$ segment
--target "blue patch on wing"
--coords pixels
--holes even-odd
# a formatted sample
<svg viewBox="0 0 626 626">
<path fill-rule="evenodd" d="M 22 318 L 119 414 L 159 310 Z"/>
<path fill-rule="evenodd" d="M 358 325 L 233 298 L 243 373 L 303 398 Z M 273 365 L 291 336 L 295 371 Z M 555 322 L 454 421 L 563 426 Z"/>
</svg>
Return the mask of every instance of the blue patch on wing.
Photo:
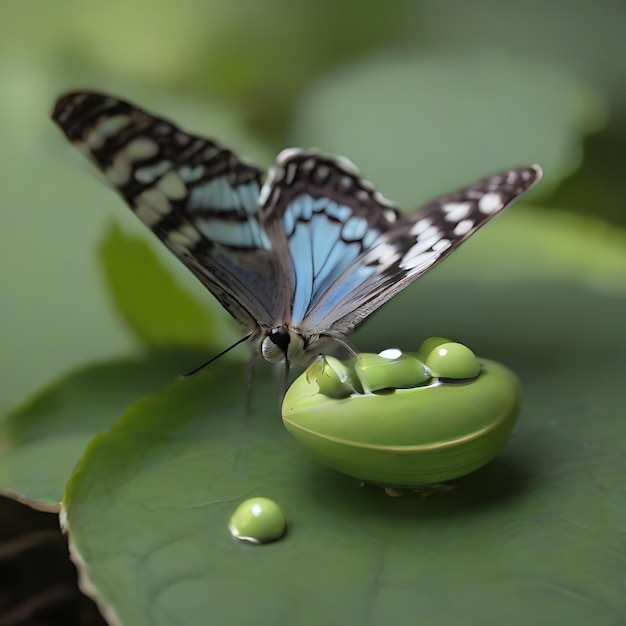
<svg viewBox="0 0 626 626">
<path fill-rule="evenodd" d="M 223 175 L 206 182 L 201 182 L 190 190 L 186 208 L 191 220 L 199 231 L 210 240 L 230 247 L 271 249 L 271 244 L 257 217 L 258 207 L 259 186 L 256 181 L 234 186 L 230 183 L 228 176 Z"/>
<path fill-rule="evenodd" d="M 365 237 L 371 244 L 380 234 L 376 231 L 369 231 L 366 218 L 354 216 L 350 207 L 338 204 L 325 198 L 314 199 L 302 194 L 286 207 L 283 216 L 283 225 L 294 266 L 296 279 L 293 302 L 292 317 L 294 324 L 300 324 L 308 313 L 363 250 L 362 243 Z M 333 290 L 332 301 L 337 303 L 374 272 L 373 268 L 363 266 L 356 269 Z"/>
<path fill-rule="evenodd" d="M 360 265 L 354 268 L 331 290 L 326 289 L 321 292 L 319 296 L 315 293 L 312 305 L 317 304 L 325 293 L 326 297 L 318 309 L 309 312 L 307 323 L 312 326 L 321 326 L 325 318 L 330 315 L 349 294 L 359 287 L 363 283 L 374 274 L 375 268 L 371 266 Z"/>
</svg>

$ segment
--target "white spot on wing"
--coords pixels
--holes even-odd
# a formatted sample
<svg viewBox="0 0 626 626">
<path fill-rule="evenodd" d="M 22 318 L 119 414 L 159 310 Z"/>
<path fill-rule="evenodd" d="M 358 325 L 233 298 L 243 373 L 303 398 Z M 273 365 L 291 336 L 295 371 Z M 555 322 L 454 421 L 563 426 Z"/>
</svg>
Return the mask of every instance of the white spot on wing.
<svg viewBox="0 0 626 626">
<path fill-rule="evenodd" d="M 144 190 L 136 199 L 135 202 L 136 207 L 135 212 L 142 220 L 150 226 L 157 222 L 171 211 L 171 206 L 168 200 L 164 194 L 156 188 Z"/>
<path fill-rule="evenodd" d="M 400 264 L 401 269 L 411 270 L 431 262 L 439 256 L 439 252 L 431 250 L 437 244 L 440 239 L 439 233 L 435 235 L 422 241 L 421 239 L 414 245 L 409 250 L 404 256 Z"/>
<path fill-rule="evenodd" d="M 423 232 L 418 235 L 417 241 L 420 242 L 431 240 L 434 238 L 436 240 L 439 236 L 440 230 L 434 226 L 430 226 L 423 231 Z"/>
<path fill-rule="evenodd" d="M 148 184 L 152 183 L 169 169 L 171 168 L 172 163 L 168 160 L 163 160 L 151 166 L 139 168 L 134 172 L 134 176 L 137 181 L 141 183 Z"/>
<path fill-rule="evenodd" d="M 202 237 L 195 227 L 190 224 L 183 224 L 177 231 L 184 236 L 192 243 L 196 243 L 201 240 Z"/>
<path fill-rule="evenodd" d="M 474 225 L 473 221 L 469 219 L 463 220 L 457 224 L 453 231 L 456 236 L 462 236 L 466 234 L 471 230 Z"/>
<path fill-rule="evenodd" d="M 154 226 L 154 225 L 160 221 L 161 216 L 151 205 L 143 203 L 138 203 L 135 208 L 134 211 L 137 216 L 143 223 L 150 227 Z"/>
<path fill-rule="evenodd" d="M 337 189 L 343 193 L 347 193 L 353 185 L 353 179 L 348 176 L 342 176 L 337 184 Z"/>
<path fill-rule="evenodd" d="M 425 230 L 431 226 L 432 220 L 428 218 L 422 218 L 416 222 L 410 230 L 410 235 L 418 236 L 422 234 Z"/>
<path fill-rule="evenodd" d="M 303 152 L 300 148 L 286 148 L 279 153 L 276 158 L 276 163 L 284 164 L 284 163 L 292 158 L 297 156 Z"/>
<path fill-rule="evenodd" d="M 330 170 L 328 166 L 321 164 L 315 169 L 315 178 L 317 183 L 322 184 L 324 183 L 330 174 Z"/>
<path fill-rule="evenodd" d="M 473 203 L 465 201 L 467 202 L 449 202 L 442 205 L 442 210 L 446 215 L 445 220 L 452 222 L 458 222 L 467 216 L 471 209 Z"/>
<path fill-rule="evenodd" d="M 129 161 L 136 161 L 150 158 L 157 155 L 159 151 L 159 147 L 157 143 L 151 139 L 144 137 L 142 138 L 138 138 L 129 143 L 125 148 L 124 152 Z"/>
<path fill-rule="evenodd" d="M 373 199 L 382 206 L 395 208 L 396 204 L 392 201 L 388 199 L 384 196 L 378 191 L 374 191 L 372 195 Z M 394 216 L 391 221 L 395 221 L 395 214 Z"/>
<path fill-rule="evenodd" d="M 128 183 L 131 173 L 131 165 L 125 150 L 115 155 L 111 164 L 104 172 L 107 177 L 113 185 L 120 187 Z"/>
<path fill-rule="evenodd" d="M 494 213 L 502 208 L 503 204 L 501 194 L 494 192 L 490 192 L 483 195 L 481 199 L 479 200 L 478 205 L 479 210 L 483 213 L 488 214 Z"/>
<path fill-rule="evenodd" d="M 380 265 L 381 269 L 385 269 L 397 261 L 400 255 L 397 249 L 394 245 L 384 241 L 375 246 L 367 256 L 365 260 L 366 262 L 375 261 Z"/>
<path fill-rule="evenodd" d="M 116 115 L 109 117 L 104 117 L 99 121 L 86 138 L 87 145 L 93 150 L 101 148 L 104 144 L 107 138 L 116 134 L 130 123 L 130 118 L 126 115 Z"/>
<path fill-rule="evenodd" d="M 295 177 L 297 171 L 297 167 L 295 163 L 289 163 L 286 168 L 284 180 L 287 185 L 291 185 Z"/>
<path fill-rule="evenodd" d="M 400 268 L 406 270 L 411 270 L 416 271 L 424 269 L 433 264 L 439 255 L 435 252 L 432 251 L 428 252 L 424 252 L 420 254 L 412 255 L 407 254 L 400 264 Z"/>
<path fill-rule="evenodd" d="M 315 159 L 311 158 L 308 158 L 302 163 L 300 167 L 303 171 L 307 172 L 314 168 L 315 164 Z"/>
<path fill-rule="evenodd" d="M 176 200 L 182 199 L 187 196 L 187 188 L 177 172 L 173 171 L 170 171 L 161 178 L 157 184 L 157 186 L 168 198 Z"/>
<path fill-rule="evenodd" d="M 259 206 L 264 206 L 268 203 L 269 195 L 272 189 L 275 175 L 275 169 L 271 168 L 268 173 L 267 179 L 263 185 L 260 191 L 258 199 Z"/>
<path fill-rule="evenodd" d="M 355 176 L 359 176 L 359 171 L 355 164 L 347 158 L 342 156 L 336 156 L 334 159 L 337 164 L 344 170 L 349 173 Z"/>
</svg>

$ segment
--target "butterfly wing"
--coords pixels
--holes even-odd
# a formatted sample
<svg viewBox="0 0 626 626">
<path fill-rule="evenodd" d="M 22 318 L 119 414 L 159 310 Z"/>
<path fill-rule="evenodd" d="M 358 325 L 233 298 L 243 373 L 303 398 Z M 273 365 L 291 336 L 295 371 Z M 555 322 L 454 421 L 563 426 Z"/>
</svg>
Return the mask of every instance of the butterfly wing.
<svg viewBox="0 0 626 626">
<path fill-rule="evenodd" d="M 180 258 L 255 340 L 283 323 L 305 339 L 326 336 L 339 341 L 366 317 L 452 251 L 541 177 L 538 166 L 514 169 L 433 201 L 412 215 L 403 216 L 365 180 L 348 160 L 327 158 L 312 151 L 283 150 L 262 186 L 262 172 L 212 141 L 183 132 L 173 124 L 121 100 L 92 92 L 76 92 L 59 99 L 52 116 L 70 140 L 95 164 L 143 222 Z"/>
<path fill-rule="evenodd" d="M 372 272 L 356 262 L 374 243 L 378 237 L 401 218 L 394 204 L 386 200 L 374 190 L 371 184 L 359 179 L 354 165 L 346 159 L 329 158 L 312 151 L 289 149 L 281 152 L 269 174 L 261 194 L 264 227 L 273 242 L 283 240 L 281 257 L 289 264 L 284 271 L 296 275 L 294 290 L 291 324 L 297 328 L 306 323 L 307 317 L 319 302 L 338 289 L 347 293 L 365 279 Z"/>
<path fill-rule="evenodd" d="M 154 116 L 126 102 L 106 95 L 90 92 L 76 92 L 65 95 L 57 103 L 51 116 L 66 135 L 96 166 L 121 195 L 134 212 L 201 281 L 245 329 L 253 331 L 261 325 L 271 327 L 273 320 L 283 312 L 288 295 L 281 292 L 281 282 L 277 278 L 282 269 L 272 245 L 259 220 L 258 199 L 262 181 L 262 171 L 212 141 L 185 133 L 168 121 Z"/>
<path fill-rule="evenodd" d="M 539 166 L 523 167 L 481 180 L 475 184 L 432 201 L 411 215 L 401 216 L 394 205 L 375 191 L 371 183 L 360 178 L 356 169 L 350 162 L 319 156 L 312 152 L 283 151 L 267 180 L 263 208 L 267 230 L 283 228 L 298 280 L 294 295 L 293 322 L 305 336 L 324 335 L 341 339 L 374 311 L 449 254 L 488 221 L 533 185 L 542 176 Z"/>
</svg>

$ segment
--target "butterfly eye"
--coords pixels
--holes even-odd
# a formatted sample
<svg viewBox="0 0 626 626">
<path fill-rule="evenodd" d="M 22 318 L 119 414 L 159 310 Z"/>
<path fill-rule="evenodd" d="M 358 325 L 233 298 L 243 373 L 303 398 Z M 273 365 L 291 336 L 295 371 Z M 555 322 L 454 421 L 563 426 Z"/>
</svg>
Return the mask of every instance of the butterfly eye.
<svg viewBox="0 0 626 626">
<path fill-rule="evenodd" d="M 261 351 L 263 356 L 267 361 L 275 363 L 283 361 L 286 357 L 290 341 L 290 335 L 287 329 L 273 329 L 268 336 L 266 336 L 261 345 Z"/>
<path fill-rule="evenodd" d="M 475 357 L 469 348 L 442 338 L 433 338 L 425 343 L 416 355 L 387 350 L 379 355 L 362 354 L 357 362 L 341 362 L 326 356 L 318 360 L 292 384 L 285 397 L 282 409 L 283 422 L 288 431 L 321 462 L 336 470 L 364 481 L 387 487 L 415 488 L 445 482 L 472 472 L 487 464 L 504 446 L 516 420 L 519 405 L 520 385 L 514 373 L 498 363 Z"/>
</svg>

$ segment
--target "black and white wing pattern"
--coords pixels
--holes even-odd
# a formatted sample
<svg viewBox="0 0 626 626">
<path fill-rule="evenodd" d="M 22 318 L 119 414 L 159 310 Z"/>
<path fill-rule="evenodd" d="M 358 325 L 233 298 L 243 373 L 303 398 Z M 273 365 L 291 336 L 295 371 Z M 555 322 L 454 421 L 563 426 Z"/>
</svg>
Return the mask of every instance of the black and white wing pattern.
<svg viewBox="0 0 626 626">
<path fill-rule="evenodd" d="M 213 141 L 185 133 L 169 121 L 156 117 L 126 102 L 107 95 L 90 92 L 76 92 L 65 95 L 56 104 L 52 116 L 71 142 L 95 164 L 138 216 L 161 240 L 205 285 L 248 333 L 258 334 L 261 327 L 272 328 L 274 320 L 286 316 L 285 303 L 289 298 L 289 282 L 282 279 L 283 272 L 259 219 L 258 200 L 264 174 L 255 166 L 247 163 Z"/>
<path fill-rule="evenodd" d="M 70 140 L 95 163 L 143 222 L 179 257 L 237 320 L 258 353 L 271 362 L 285 361 L 306 364 L 334 343 L 348 347 L 344 338 L 364 319 L 442 259 L 539 180 L 542 170 L 536 165 L 518 168 L 482 180 L 454 193 L 437 198 L 414 213 L 404 215 L 362 178 L 348 159 L 327 157 L 311 150 L 287 149 L 280 153 L 264 181 L 262 172 L 212 141 L 185 133 L 171 123 L 115 98 L 97 93 L 74 92 L 59 99 L 52 116 Z"/>
<path fill-rule="evenodd" d="M 537 164 L 512 170 L 479 181 L 468 187 L 436 199 L 411 214 L 401 216 L 390 208 L 390 203 L 371 189 L 370 185 L 355 178 L 352 196 L 377 205 L 377 209 L 369 209 L 367 227 L 355 209 L 346 223 L 340 240 L 352 250 L 353 258 L 341 271 L 332 285 L 325 285 L 310 302 L 301 330 L 307 335 L 322 330 L 331 336 L 344 336 L 369 315 L 448 255 L 491 219 L 532 186 L 542 175 L 541 169 Z M 337 164 L 334 170 L 338 178 L 349 173 Z M 362 233 L 366 234 L 355 242 L 361 246 L 350 244 L 350 237 Z M 355 203 L 346 198 L 342 203 L 348 206 Z"/>
</svg>

